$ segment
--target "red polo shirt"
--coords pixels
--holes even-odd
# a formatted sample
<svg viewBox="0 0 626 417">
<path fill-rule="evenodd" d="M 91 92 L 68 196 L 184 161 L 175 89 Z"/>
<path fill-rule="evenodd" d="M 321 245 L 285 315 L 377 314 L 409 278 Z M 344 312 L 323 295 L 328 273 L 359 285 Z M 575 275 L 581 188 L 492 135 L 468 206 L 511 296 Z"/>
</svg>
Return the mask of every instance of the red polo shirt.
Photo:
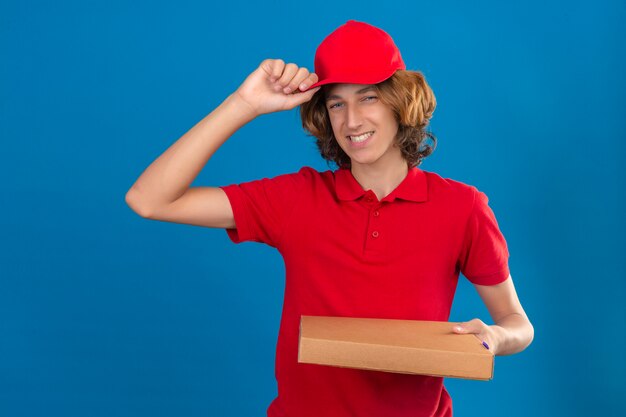
<svg viewBox="0 0 626 417">
<path fill-rule="evenodd" d="M 509 275 L 507 246 L 485 194 L 474 187 L 413 167 L 400 185 L 380 202 L 372 191 L 363 189 L 348 169 L 320 172 L 304 166 L 299 172 L 223 187 L 232 206 L 237 229 L 226 229 L 232 242 L 255 241 L 275 247 L 283 256 L 286 272 L 284 303 L 277 345 L 275 373 L 279 393 L 267 410 L 268 417 L 341 417 L 452 416 L 452 404 L 442 378 L 351 369 L 298 363 L 297 355 L 300 315 L 315 315 L 448 321 L 460 271 L 473 283 L 489 286 L 503 282 Z"/>
</svg>

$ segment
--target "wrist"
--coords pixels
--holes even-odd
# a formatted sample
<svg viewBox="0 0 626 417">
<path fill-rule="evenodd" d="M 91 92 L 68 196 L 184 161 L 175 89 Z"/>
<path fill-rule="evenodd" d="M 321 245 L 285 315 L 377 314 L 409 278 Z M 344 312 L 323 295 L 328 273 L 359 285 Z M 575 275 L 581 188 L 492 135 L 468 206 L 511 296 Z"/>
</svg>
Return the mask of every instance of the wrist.
<svg viewBox="0 0 626 417">
<path fill-rule="evenodd" d="M 260 115 L 256 109 L 250 104 L 235 90 L 226 100 L 228 103 L 239 116 L 246 122 L 248 122 Z"/>
<path fill-rule="evenodd" d="M 497 325 L 491 325 L 492 335 L 494 339 L 493 344 L 494 342 L 494 355 L 501 355 L 505 349 L 507 341 L 508 335 L 508 330 L 501 326 Z"/>
</svg>

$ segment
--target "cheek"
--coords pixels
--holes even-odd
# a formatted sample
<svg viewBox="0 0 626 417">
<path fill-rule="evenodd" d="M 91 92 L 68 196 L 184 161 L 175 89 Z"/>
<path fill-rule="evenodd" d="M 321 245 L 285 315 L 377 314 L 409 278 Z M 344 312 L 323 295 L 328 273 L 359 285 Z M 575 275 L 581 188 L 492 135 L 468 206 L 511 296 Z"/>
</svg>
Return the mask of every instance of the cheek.
<svg viewBox="0 0 626 417">
<path fill-rule="evenodd" d="M 395 118 L 396 117 L 392 114 L 385 114 L 384 117 L 384 125 L 386 126 L 386 130 L 392 134 L 394 136 L 396 135 L 399 127 L 398 123 Z"/>
<path fill-rule="evenodd" d="M 336 115 L 329 114 L 328 119 L 329 120 L 331 125 L 333 128 L 334 129 L 339 125 L 339 121 Z"/>
<path fill-rule="evenodd" d="M 392 137 L 396 138 L 398 131 L 398 126 L 399 125 L 396 124 L 392 125 L 391 130 Z"/>
<path fill-rule="evenodd" d="M 331 128 L 336 137 L 337 137 L 338 131 L 339 131 L 340 123 L 336 118 L 331 117 L 329 118 L 330 122 Z"/>
</svg>

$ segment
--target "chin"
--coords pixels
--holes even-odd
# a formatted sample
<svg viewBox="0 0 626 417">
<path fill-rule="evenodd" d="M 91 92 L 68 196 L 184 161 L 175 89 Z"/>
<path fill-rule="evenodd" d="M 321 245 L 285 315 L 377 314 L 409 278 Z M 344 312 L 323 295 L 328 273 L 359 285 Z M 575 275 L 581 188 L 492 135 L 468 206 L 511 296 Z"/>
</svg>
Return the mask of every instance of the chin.
<svg viewBox="0 0 626 417">
<path fill-rule="evenodd" d="M 361 158 L 355 159 L 357 158 L 351 158 L 351 162 L 352 164 L 369 165 L 376 163 L 379 159 L 380 158 Z"/>
</svg>

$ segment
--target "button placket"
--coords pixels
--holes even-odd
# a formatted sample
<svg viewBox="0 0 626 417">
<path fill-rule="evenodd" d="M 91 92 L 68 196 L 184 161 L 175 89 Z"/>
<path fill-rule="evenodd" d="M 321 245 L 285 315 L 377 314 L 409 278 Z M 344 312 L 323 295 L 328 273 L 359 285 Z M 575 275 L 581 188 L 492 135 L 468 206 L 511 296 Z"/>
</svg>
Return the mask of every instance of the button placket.
<svg viewBox="0 0 626 417">
<path fill-rule="evenodd" d="M 366 252 L 379 252 L 382 244 L 381 238 L 380 223 L 379 221 L 380 217 L 380 211 L 381 203 L 373 191 L 368 190 L 364 196 L 362 201 L 368 212 L 368 220 L 366 228 L 365 243 L 364 248 Z"/>
<path fill-rule="evenodd" d="M 366 248 L 369 251 L 378 251 L 378 248 L 381 246 L 382 242 L 380 239 L 381 234 L 380 227 L 381 225 L 379 220 L 380 218 L 380 204 L 377 204 L 370 207 L 370 218 L 367 237 Z"/>
</svg>

